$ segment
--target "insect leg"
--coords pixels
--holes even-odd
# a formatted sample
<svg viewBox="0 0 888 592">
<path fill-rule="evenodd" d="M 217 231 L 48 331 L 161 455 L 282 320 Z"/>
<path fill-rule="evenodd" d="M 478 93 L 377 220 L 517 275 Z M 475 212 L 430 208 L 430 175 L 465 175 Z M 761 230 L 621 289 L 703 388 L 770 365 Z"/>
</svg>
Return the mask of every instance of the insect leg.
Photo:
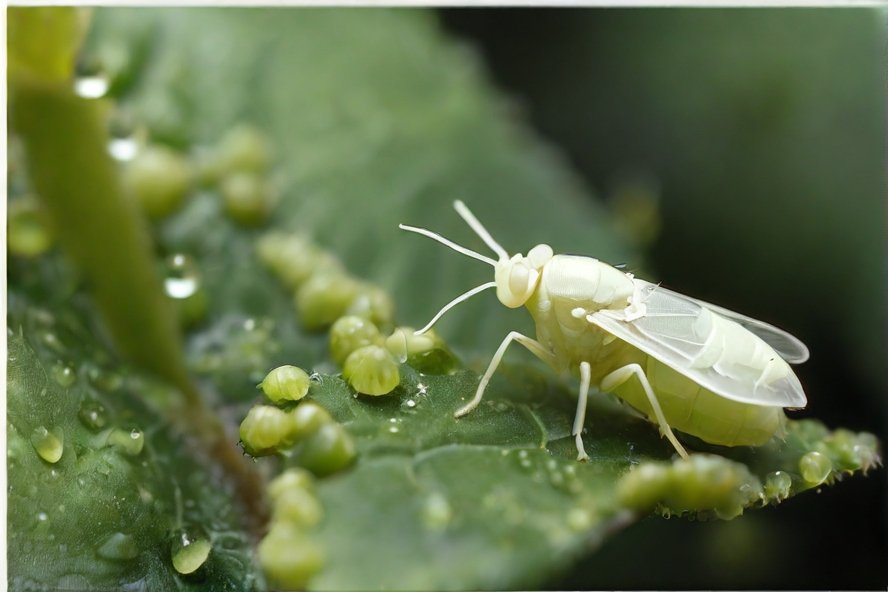
<svg viewBox="0 0 888 592">
<path fill-rule="evenodd" d="M 637 376 L 647 396 L 662 431 L 667 438 L 682 458 L 688 458 L 688 454 L 684 448 L 678 441 L 667 422 L 654 392 L 643 370 L 639 364 L 630 364 L 613 371 L 603 378 L 600 385 L 601 390 L 610 391 L 622 384 L 633 376 Z"/>
<path fill-rule="evenodd" d="M 470 402 L 455 412 L 454 416 L 458 418 L 467 414 L 476 408 L 482 399 L 485 389 L 496 369 L 501 361 L 508 346 L 514 340 L 522 344 L 534 355 L 551 366 L 556 366 L 556 357 L 539 342 L 520 333 L 512 331 L 506 337 L 496 351 L 485 373 L 482 377 L 474 397 Z"/>
<path fill-rule="evenodd" d="M 580 362 L 579 368 L 580 372 L 580 388 L 577 408 L 572 433 L 575 436 L 578 453 L 577 461 L 587 461 L 589 458 L 585 451 L 582 439 L 581 433 L 585 419 L 586 410 L 589 386 L 591 381 L 591 368 L 588 362 Z"/>
</svg>

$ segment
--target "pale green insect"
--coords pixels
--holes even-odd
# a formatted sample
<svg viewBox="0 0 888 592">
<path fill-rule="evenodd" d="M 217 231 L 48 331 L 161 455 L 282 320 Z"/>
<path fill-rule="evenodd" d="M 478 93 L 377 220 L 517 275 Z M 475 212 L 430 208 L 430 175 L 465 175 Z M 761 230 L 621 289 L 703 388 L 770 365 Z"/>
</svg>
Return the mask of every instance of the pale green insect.
<svg viewBox="0 0 888 592">
<path fill-rule="evenodd" d="M 537 245 L 526 254 L 509 256 L 461 201 L 453 207 L 475 232 L 497 255 L 497 260 L 476 253 L 426 229 L 400 225 L 402 229 L 421 234 L 494 267 L 496 279 L 468 291 L 444 306 L 428 325 L 416 333 L 424 333 L 449 309 L 483 290 L 494 288 L 501 303 L 510 308 L 527 307 L 536 324 L 537 340 L 514 331 L 509 333 L 497 350 L 471 401 L 454 414 L 460 418 L 479 406 L 486 387 L 511 341 L 519 342 L 554 369 L 575 371 L 580 375 L 579 399 L 573 428 L 579 460 L 588 460 L 581 437 L 590 385 L 617 395 L 655 422 L 683 458 L 688 455 L 673 433 L 672 427 L 716 445 L 762 445 L 776 434 L 781 434 L 785 422 L 784 407 L 799 408 L 807 405 L 803 388 L 787 362 L 799 364 L 808 358 L 808 349 L 796 338 L 770 325 L 679 294 L 637 278 L 593 258 L 555 254 L 549 245 Z"/>
</svg>

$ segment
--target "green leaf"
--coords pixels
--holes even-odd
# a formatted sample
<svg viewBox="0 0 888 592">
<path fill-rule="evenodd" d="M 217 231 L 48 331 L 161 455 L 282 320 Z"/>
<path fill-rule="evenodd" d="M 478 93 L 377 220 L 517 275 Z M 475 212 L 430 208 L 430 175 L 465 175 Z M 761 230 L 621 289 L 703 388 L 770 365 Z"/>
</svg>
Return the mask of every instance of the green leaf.
<svg viewBox="0 0 888 592">
<path fill-rule="evenodd" d="M 175 434 L 165 419 L 145 403 L 178 396 L 172 389 L 120 363 L 95 339 L 81 319 L 93 312 L 68 306 L 49 311 L 13 291 L 9 310 L 7 402 L 8 498 L 9 508 L 9 585 L 11 590 L 110 589 L 133 586 L 151 589 L 193 589 L 246 590 L 260 586 L 261 578 L 252 564 L 249 538 L 230 483 L 223 481 L 192 439 Z M 181 534 L 210 542 L 211 550 L 199 569 L 187 577 L 177 573 L 171 561 Z"/>
</svg>

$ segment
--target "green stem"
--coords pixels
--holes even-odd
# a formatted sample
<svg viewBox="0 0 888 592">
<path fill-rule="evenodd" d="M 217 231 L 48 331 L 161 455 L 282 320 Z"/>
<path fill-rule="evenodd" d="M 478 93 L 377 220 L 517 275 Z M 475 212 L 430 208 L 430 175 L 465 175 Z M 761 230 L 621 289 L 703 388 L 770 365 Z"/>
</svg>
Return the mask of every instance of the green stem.
<svg viewBox="0 0 888 592">
<path fill-rule="evenodd" d="M 61 60 L 34 59 L 10 76 L 10 127 L 22 138 L 30 180 L 45 206 L 62 248 L 80 269 L 118 349 L 125 357 L 176 386 L 185 398 L 179 410 L 172 410 L 175 420 L 197 435 L 236 482 L 244 502 L 260 520 L 262 516 L 260 481 L 253 468 L 242 459 L 220 420 L 208 409 L 186 370 L 180 331 L 172 304 L 164 295 L 147 226 L 134 201 L 125 197 L 116 166 L 107 152 L 108 138 L 106 117 L 108 106 L 104 101 L 83 99 L 74 94 L 70 77 L 62 77 L 57 70 L 41 69 Z M 43 44 L 59 43 L 59 53 L 67 53 L 71 39 L 39 36 Z M 11 9 L 11 23 L 37 9 Z M 68 9 L 57 9 L 43 18 L 60 18 Z M 28 54 L 16 47 L 9 47 L 13 57 Z M 51 47 L 44 53 L 54 55 Z M 72 69 L 74 60 L 66 60 Z"/>
</svg>

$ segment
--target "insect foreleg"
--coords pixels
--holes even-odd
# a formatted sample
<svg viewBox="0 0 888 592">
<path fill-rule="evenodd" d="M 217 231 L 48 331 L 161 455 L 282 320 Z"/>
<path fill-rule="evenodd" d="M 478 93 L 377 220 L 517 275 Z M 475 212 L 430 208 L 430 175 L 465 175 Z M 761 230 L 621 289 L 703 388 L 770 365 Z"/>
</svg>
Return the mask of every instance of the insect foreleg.
<svg viewBox="0 0 888 592">
<path fill-rule="evenodd" d="M 512 331 L 505 338 L 495 353 L 485 373 L 482 377 L 475 395 L 470 402 L 455 412 L 454 416 L 458 418 L 467 414 L 476 408 L 482 399 L 485 389 L 496 369 L 501 361 L 508 346 L 514 340 L 522 344 L 532 353 L 544 362 L 554 367 L 557 365 L 555 356 L 539 342 L 520 333 Z"/>
<path fill-rule="evenodd" d="M 580 372 L 580 387 L 576 414 L 573 426 L 572 434 L 575 435 L 578 454 L 577 461 L 587 461 L 589 458 L 585 451 L 582 439 L 581 433 L 585 420 L 586 409 L 589 389 L 591 380 L 591 368 L 588 362 L 580 362 L 579 368 Z"/>
<path fill-rule="evenodd" d="M 629 364 L 611 372 L 602 379 L 600 387 L 604 391 L 611 391 L 625 382 L 633 376 L 637 376 L 646 394 L 663 433 L 682 458 L 688 458 L 688 454 L 684 448 L 678 441 L 667 422 L 648 378 L 639 364 Z"/>
</svg>

